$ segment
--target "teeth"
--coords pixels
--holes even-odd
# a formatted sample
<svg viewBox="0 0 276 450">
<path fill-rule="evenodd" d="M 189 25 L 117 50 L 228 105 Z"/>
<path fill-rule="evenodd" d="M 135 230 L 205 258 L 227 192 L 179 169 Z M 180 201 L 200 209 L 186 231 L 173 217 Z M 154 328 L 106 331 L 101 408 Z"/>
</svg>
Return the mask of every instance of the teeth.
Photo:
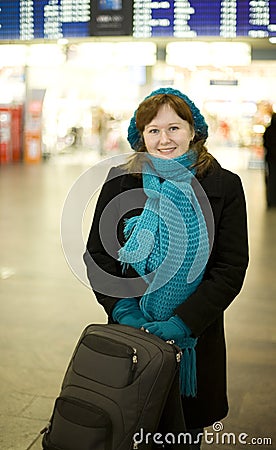
<svg viewBox="0 0 276 450">
<path fill-rule="evenodd" d="M 165 153 L 173 151 L 175 149 L 159 149 L 160 152 L 164 152 Z"/>
</svg>

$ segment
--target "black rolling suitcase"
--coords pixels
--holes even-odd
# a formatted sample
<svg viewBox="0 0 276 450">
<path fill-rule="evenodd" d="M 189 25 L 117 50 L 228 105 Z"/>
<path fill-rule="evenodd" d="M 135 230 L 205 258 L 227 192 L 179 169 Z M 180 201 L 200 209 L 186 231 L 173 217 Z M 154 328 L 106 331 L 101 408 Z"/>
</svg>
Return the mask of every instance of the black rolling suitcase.
<svg viewBox="0 0 276 450">
<path fill-rule="evenodd" d="M 50 422 L 44 433 L 42 443 L 44 450 L 109 450 L 152 449 L 155 442 L 162 443 L 167 433 L 175 435 L 185 432 L 185 424 L 182 411 L 179 390 L 179 362 L 182 352 L 172 343 L 167 343 L 155 336 L 128 326 L 112 324 L 93 324 L 85 328 L 74 351 L 63 381 L 60 394 L 56 401 Z M 171 448 L 190 448 L 183 444 Z M 158 430 L 162 435 L 156 435 Z M 159 427 L 162 422 L 162 431 Z"/>
</svg>

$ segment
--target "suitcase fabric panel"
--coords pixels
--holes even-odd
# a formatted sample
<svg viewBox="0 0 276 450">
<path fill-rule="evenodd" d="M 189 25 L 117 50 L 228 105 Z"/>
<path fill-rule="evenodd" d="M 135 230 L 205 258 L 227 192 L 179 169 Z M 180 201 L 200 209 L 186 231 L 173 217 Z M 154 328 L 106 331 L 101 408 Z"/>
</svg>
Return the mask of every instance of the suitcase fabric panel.
<svg viewBox="0 0 276 450">
<path fill-rule="evenodd" d="M 56 401 L 53 415 L 51 423 L 50 433 L 49 437 L 45 433 L 44 440 L 46 450 L 76 450 L 80 448 L 83 450 L 111 450 L 112 423 L 106 412 L 95 406 L 75 398 L 65 397 L 59 397 Z"/>
<path fill-rule="evenodd" d="M 136 350 L 128 345 L 124 345 L 118 342 L 100 336 L 92 335 L 86 335 L 80 345 L 73 361 L 73 371 L 79 375 L 106 386 L 117 388 L 122 388 L 128 385 L 132 382 L 134 373 L 135 365 L 133 361 L 135 356 Z"/>
</svg>

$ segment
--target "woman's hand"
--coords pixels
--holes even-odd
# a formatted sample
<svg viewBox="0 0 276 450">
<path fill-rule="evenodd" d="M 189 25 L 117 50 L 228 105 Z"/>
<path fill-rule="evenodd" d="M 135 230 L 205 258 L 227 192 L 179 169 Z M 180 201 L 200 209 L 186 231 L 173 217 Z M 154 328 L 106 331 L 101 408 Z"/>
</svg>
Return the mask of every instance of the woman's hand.
<svg viewBox="0 0 276 450">
<path fill-rule="evenodd" d="M 137 298 L 125 298 L 127 299 L 122 299 L 117 302 L 114 308 L 112 313 L 112 317 L 114 321 L 120 324 L 127 325 L 137 328 L 141 328 L 146 321 L 147 320 L 142 313 L 139 306 Z"/>
<path fill-rule="evenodd" d="M 181 319 L 177 316 L 172 316 L 169 320 L 165 321 L 159 321 L 147 322 L 143 324 L 143 329 L 146 331 L 156 335 L 164 340 L 174 340 L 176 341 L 184 337 L 188 337 L 191 335 L 191 331 Z"/>
</svg>

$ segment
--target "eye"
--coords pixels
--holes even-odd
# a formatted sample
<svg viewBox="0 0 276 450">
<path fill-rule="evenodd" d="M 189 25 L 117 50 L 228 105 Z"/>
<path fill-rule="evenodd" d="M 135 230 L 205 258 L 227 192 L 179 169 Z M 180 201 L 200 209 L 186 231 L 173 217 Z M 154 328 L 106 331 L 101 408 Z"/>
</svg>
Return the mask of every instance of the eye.
<svg viewBox="0 0 276 450">
<path fill-rule="evenodd" d="M 168 129 L 171 131 L 176 131 L 180 128 L 177 126 L 172 126 Z"/>
<path fill-rule="evenodd" d="M 157 129 L 150 129 L 149 132 L 149 134 L 157 134 L 159 130 Z"/>
</svg>

